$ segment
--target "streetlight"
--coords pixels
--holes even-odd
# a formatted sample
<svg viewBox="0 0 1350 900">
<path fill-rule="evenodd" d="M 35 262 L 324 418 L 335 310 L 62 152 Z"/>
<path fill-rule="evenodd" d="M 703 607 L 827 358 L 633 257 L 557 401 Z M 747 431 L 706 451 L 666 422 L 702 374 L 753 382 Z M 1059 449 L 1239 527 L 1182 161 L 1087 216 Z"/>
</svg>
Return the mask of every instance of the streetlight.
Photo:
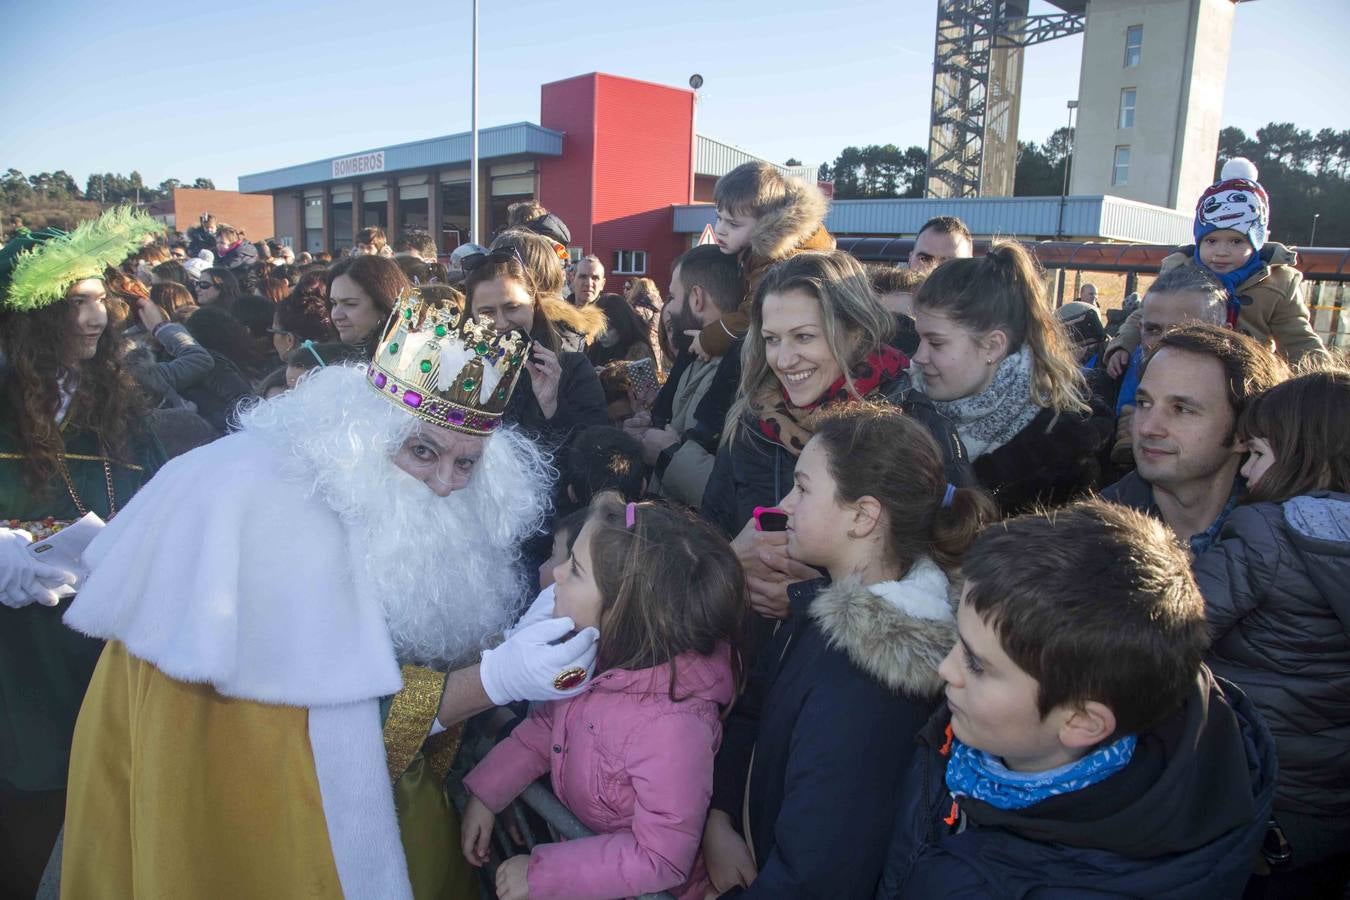
<svg viewBox="0 0 1350 900">
<path fill-rule="evenodd" d="M 479 5 L 478 0 L 472 0 L 472 63 L 471 86 L 470 195 L 470 243 L 480 244 L 479 175 L 478 83 L 478 19 Z"/>
<path fill-rule="evenodd" d="M 1056 238 L 1064 238 L 1064 219 L 1067 196 L 1069 169 L 1069 163 L 1071 156 L 1073 144 L 1073 124 L 1074 112 L 1079 105 L 1077 100 L 1068 100 L 1067 104 L 1068 114 L 1068 131 L 1066 137 L 1068 144 L 1065 151 L 1063 166 L 1063 175 Z"/>
<path fill-rule="evenodd" d="M 1320 217 L 1320 213 L 1314 213 L 1313 216 L 1308 246 L 1315 246 L 1315 238 L 1318 221 Z"/>
</svg>

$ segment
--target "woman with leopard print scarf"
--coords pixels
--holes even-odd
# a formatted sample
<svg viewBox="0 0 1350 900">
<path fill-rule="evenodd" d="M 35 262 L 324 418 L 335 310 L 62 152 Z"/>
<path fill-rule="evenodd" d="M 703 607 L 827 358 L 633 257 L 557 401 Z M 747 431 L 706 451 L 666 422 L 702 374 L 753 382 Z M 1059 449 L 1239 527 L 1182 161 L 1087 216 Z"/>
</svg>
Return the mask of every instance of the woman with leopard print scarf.
<svg viewBox="0 0 1350 900">
<path fill-rule="evenodd" d="M 963 447 L 953 426 L 922 393 L 913 390 L 907 373 L 908 358 L 889 345 L 895 317 L 880 305 L 860 264 L 845 252 L 802 252 L 772 267 L 761 282 L 751 308 L 750 325 L 742 355 L 742 378 L 738 397 L 729 412 L 723 440 L 699 510 L 734 539 L 733 545 L 746 571 L 753 609 L 760 614 L 761 631 L 788 615 L 787 586 L 792 583 L 817 577 L 819 573 L 787 556 L 785 534 L 759 531 L 752 517 L 755 507 L 773 507 L 791 490 L 797 458 L 813 431 L 813 414 L 821 408 L 864 398 L 898 405 L 928 428 L 941 449 L 949 480 L 958 485 L 972 484 Z"/>
</svg>

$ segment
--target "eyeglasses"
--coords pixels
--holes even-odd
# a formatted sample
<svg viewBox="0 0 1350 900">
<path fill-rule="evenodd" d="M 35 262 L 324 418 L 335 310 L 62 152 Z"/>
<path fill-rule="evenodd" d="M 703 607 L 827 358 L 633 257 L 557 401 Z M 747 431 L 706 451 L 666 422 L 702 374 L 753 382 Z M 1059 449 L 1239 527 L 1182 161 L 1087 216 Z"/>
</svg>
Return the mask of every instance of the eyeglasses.
<svg viewBox="0 0 1350 900">
<path fill-rule="evenodd" d="M 523 269 L 527 268 L 517 249 L 513 247 L 502 247 L 486 253 L 474 253 L 464 256 L 460 262 L 462 270 L 467 274 L 472 272 L 490 263 L 504 263 L 514 260 Z"/>
<path fill-rule="evenodd" d="M 266 332 L 275 335 L 284 335 L 289 336 L 293 334 L 293 333 L 281 328 L 269 327 Z"/>
<path fill-rule="evenodd" d="M 202 290 L 211 288 L 215 286 L 214 282 L 209 280 L 199 280 L 194 282 L 195 286 L 198 290 Z"/>
</svg>

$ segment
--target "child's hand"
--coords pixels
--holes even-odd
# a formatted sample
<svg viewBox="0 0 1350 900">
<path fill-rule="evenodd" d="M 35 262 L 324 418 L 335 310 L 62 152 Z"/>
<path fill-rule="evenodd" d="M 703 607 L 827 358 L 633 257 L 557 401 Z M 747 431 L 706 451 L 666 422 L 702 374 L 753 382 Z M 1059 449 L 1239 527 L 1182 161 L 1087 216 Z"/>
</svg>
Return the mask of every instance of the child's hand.
<svg viewBox="0 0 1350 900">
<path fill-rule="evenodd" d="M 711 810 L 705 825 L 702 849 L 709 876 L 718 895 L 722 894 L 737 886 L 748 888 L 758 874 L 745 840 L 735 830 L 727 814 L 719 810 Z"/>
<path fill-rule="evenodd" d="M 702 362 L 708 362 L 711 358 L 704 350 L 701 344 L 700 337 L 701 332 L 698 330 L 688 330 L 684 334 L 695 336 L 690 348 L 691 352 Z"/>
<path fill-rule="evenodd" d="M 478 797 L 470 796 L 461 820 L 461 838 L 462 850 L 466 860 L 473 866 L 480 867 L 488 861 L 490 845 L 495 816 Z"/>
<path fill-rule="evenodd" d="M 1117 348 L 1112 350 L 1106 361 L 1106 370 L 1110 378 L 1115 379 L 1120 379 L 1128 367 L 1130 360 L 1131 354 L 1123 348 Z"/>
<path fill-rule="evenodd" d="M 528 900 L 529 894 L 527 878 L 529 855 L 518 855 L 508 859 L 499 866 L 496 875 L 496 889 L 498 900 Z"/>
</svg>

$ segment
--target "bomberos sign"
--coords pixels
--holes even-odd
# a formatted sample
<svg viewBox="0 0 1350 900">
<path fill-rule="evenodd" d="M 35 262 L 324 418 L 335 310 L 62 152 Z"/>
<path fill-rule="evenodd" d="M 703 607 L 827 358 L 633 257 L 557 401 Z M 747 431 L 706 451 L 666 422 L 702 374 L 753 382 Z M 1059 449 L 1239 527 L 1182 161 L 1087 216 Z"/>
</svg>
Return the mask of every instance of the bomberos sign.
<svg viewBox="0 0 1350 900">
<path fill-rule="evenodd" d="M 384 151 L 378 151 L 332 160 L 332 178 L 336 179 L 340 178 L 380 172 L 384 171 L 385 166 Z"/>
</svg>

